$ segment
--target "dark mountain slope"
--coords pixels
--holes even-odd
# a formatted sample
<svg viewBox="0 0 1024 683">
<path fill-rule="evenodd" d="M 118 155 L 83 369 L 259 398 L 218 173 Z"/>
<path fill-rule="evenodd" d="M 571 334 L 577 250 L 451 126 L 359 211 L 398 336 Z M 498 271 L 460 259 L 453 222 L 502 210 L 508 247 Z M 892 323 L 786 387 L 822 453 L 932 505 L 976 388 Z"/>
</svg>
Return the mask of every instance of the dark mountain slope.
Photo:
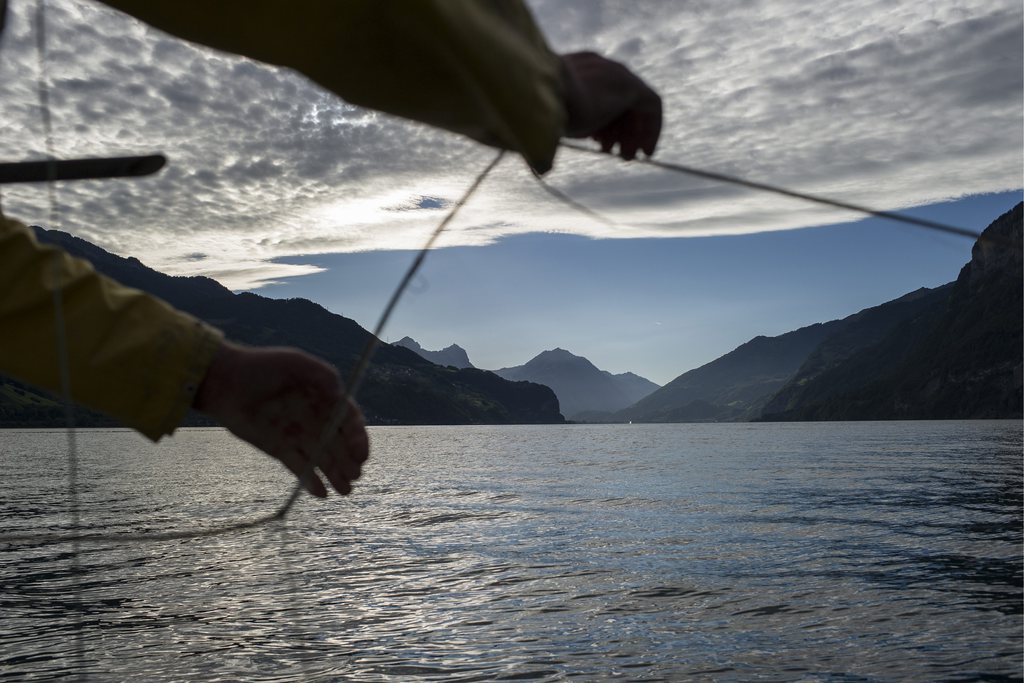
<svg viewBox="0 0 1024 683">
<path fill-rule="evenodd" d="M 743 420 L 757 415 L 763 402 L 786 383 L 812 352 L 840 323 L 834 322 L 817 324 L 771 338 L 760 335 L 712 362 L 683 374 L 648 396 L 613 416 L 617 421 L 658 422 L 714 421 Z"/>
<path fill-rule="evenodd" d="M 254 345 L 292 345 L 314 353 L 335 364 L 344 377 L 348 374 L 371 335 L 352 320 L 332 313 L 305 299 L 276 300 L 249 293 L 234 294 L 208 277 L 171 277 L 153 270 L 133 258 L 121 258 L 67 233 L 37 229 L 40 240 L 58 244 L 73 254 L 90 259 L 99 271 L 125 284 L 154 294 L 175 306 L 223 329 L 230 339 Z M 540 423 L 563 422 L 555 395 L 549 388 L 531 384 L 512 384 L 483 371 L 454 369 L 434 365 L 408 350 L 381 343 L 358 398 L 370 423 L 387 424 Z"/>
<path fill-rule="evenodd" d="M 651 381 L 632 372 L 610 375 L 615 379 L 618 386 L 628 400 L 630 405 L 644 398 L 660 388 L 660 386 Z"/>
<path fill-rule="evenodd" d="M 1018 205 L 992 223 L 982 234 L 995 240 L 977 242 L 972 251 L 972 259 L 962 270 L 944 298 L 916 317 L 906 320 L 878 343 L 861 350 L 810 377 L 799 394 L 772 401 L 764 419 L 806 420 L 1020 418 L 1022 414 L 1022 345 L 1024 341 L 1024 308 L 1021 244 L 1023 204 Z"/>
<path fill-rule="evenodd" d="M 850 359 L 861 356 L 866 349 L 874 348 L 888 338 L 902 340 L 901 347 L 919 337 L 934 324 L 935 317 L 949 296 L 952 284 L 934 289 L 921 289 L 884 304 L 864 310 L 840 321 L 833 333 L 816 348 L 785 386 L 766 403 L 761 414 L 766 420 L 783 413 L 799 404 L 816 402 L 822 395 L 856 389 L 872 381 L 879 371 L 897 366 L 905 360 L 905 353 L 892 349 L 874 359 L 872 368 L 865 368 L 856 363 L 847 363 Z"/>
</svg>

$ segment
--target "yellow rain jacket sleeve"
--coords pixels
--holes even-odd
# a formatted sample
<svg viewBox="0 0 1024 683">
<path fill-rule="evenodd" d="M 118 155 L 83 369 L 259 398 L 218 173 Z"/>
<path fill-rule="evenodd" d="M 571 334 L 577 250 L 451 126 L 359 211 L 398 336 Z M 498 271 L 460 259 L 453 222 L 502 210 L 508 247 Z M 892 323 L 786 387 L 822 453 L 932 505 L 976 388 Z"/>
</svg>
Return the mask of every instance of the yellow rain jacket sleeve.
<svg viewBox="0 0 1024 683">
<path fill-rule="evenodd" d="M 39 244 L 30 228 L 0 215 L 0 373 L 61 393 L 60 361 L 55 320 L 54 288 L 61 286 L 72 399 L 110 415 L 154 440 L 174 431 L 191 405 L 197 388 L 222 339 L 221 332 L 147 294 L 124 286 L 96 272 L 88 262 L 72 257 L 56 247 Z"/>
<path fill-rule="evenodd" d="M 539 173 L 549 170 L 565 123 L 558 58 L 550 51 L 524 4 L 515 0 L 128 0 L 108 0 L 109 5 L 185 39 L 293 69 L 352 103 L 431 124 L 521 154 Z M 193 401 L 194 394 L 221 340 L 220 332 L 146 294 L 122 286 L 96 273 L 89 264 L 52 247 L 39 245 L 29 228 L 0 216 L 0 372 L 60 393 L 59 363 L 54 318 L 53 290 L 60 281 L 69 350 L 72 398 L 117 418 L 155 440 L 174 430 Z"/>
<path fill-rule="evenodd" d="M 351 103 L 413 119 L 465 135 L 485 143 L 518 152 L 540 173 L 549 170 L 566 123 L 559 58 L 550 50 L 524 4 L 516 0 L 104 0 L 108 4 L 161 29 L 191 41 L 296 70 Z"/>
</svg>

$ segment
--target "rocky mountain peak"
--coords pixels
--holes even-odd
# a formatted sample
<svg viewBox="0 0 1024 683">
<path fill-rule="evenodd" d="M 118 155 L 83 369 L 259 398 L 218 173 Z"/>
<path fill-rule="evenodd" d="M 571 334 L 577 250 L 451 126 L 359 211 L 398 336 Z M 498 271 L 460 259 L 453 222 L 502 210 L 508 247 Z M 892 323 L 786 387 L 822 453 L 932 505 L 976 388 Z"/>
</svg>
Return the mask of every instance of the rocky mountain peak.
<svg viewBox="0 0 1024 683">
<path fill-rule="evenodd" d="M 433 351 L 425 349 L 411 337 L 406 336 L 392 344 L 396 346 L 401 346 L 414 352 L 423 358 L 438 365 L 451 366 L 463 369 L 476 367 L 469 360 L 467 352 L 455 343 L 438 351 Z"/>
<path fill-rule="evenodd" d="M 1022 221 L 1024 221 L 1024 203 L 1018 203 L 1015 207 L 998 218 L 986 228 L 972 249 L 972 258 L 968 265 L 970 282 L 973 287 L 982 279 L 987 278 L 990 274 L 999 273 L 1011 274 L 1022 269 Z"/>
</svg>

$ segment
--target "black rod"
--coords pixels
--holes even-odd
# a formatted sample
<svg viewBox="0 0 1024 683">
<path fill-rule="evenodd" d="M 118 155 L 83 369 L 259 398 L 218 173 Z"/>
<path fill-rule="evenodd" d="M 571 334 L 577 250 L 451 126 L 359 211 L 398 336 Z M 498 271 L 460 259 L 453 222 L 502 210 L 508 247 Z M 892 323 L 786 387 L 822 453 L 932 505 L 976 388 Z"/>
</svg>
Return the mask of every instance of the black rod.
<svg viewBox="0 0 1024 683">
<path fill-rule="evenodd" d="M 54 180 L 75 180 L 146 176 L 155 173 L 165 165 L 167 158 L 160 154 L 144 156 L 134 156 L 103 158 L 87 158 L 66 160 L 14 162 L 0 163 L 0 184 L 43 182 Z"/>
</svg>

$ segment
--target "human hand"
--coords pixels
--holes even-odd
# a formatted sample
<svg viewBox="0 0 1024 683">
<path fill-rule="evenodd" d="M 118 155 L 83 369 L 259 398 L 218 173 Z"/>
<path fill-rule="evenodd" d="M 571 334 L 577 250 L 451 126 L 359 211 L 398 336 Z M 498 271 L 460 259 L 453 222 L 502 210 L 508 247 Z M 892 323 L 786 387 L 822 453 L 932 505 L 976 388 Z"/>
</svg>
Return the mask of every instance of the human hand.
<svg viewBox="0 0 1024 683">
<path fill-rule="evenodd" d="M 322 449 L 321 435 L 343 395 L 339 378 L 334 368 L 323 361 L 297 349 L 247 347 L 225 341 L 214 358 L 196 395 L 193 407 L 211 416 L 235 435 L 279 460 L 300 479 L 309 471 L 303 485 L 314 496 L 325 497 L 327 492 L 323 482 L 310 465 L 314 463 L 336 491 L 344 496 L 352 491 L 351 483 L 360 476 L 362 463 L 368 459 L 369 445 L 362 413 L 350 398 L 342 426 Z"/>
<path fill-rule="evenodd" d="M 611 152 L 616 143 L 619 148 L 618 153 L 623 159 L 632 160 L 640 149 L 649 156 L 653 154 L 659 137 L 662 123 L 662 104 L 660 96 L 643 81 L 623 65 L 592 52 L 562 54 L 563 85 L 568 116 L 566 137 L 590 137 L 598 141 L 604 152 Z"/>
</svg>

